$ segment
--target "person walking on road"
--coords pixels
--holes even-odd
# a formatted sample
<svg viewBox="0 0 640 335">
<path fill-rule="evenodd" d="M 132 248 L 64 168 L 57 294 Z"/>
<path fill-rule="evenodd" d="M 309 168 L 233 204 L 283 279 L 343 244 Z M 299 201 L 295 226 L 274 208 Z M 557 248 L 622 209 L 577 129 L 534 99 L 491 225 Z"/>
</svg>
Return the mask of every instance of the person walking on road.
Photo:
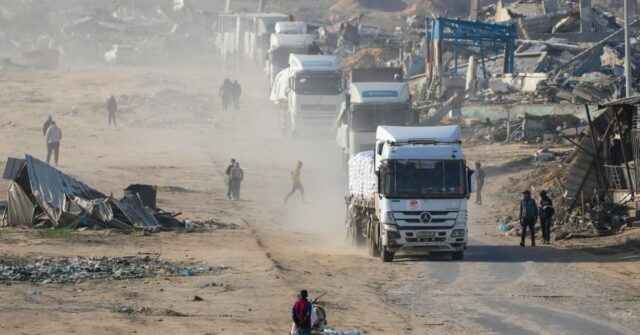
<svg viewBox="0 0 640 335">
<path fill-rule="evenodd" d="M 225 79 L 220 87 L 219 92 L 219 96 L 221 100 L 222 106 L 224 110 L 227 110 L 232 96 L 232 85 L 231 81 L 227 78 L 225 78 Z"/>
<path fill-rule="evenodd" d="M 523 247 L 525 246 L 525 240 L 526 236 L 527 228 L 529 228 L 531 232 L 531 246 L 535 248 L 535 223 L 538 217 L 538 208 L 535 201 L 531 196 L 531 193 L 528 189 L 522 192 L 523 196 L 523 200 L 521 200 L 520 207 L 520 214 L 519 216 L 522 230 L 520 246 Z"/>
<path fill-rule="evenodd" d="M 236 161 L 233 168 L 231 169 L 230 176 L 230 181 L 232 192 L 232 200 L 240 200 L 240 191 L 241 183 L 244 178 L 244 173 L 240 166 L 239 162 Z"/>
<path fill-rule="evenodd" d="M 482 195 L 481 195 L 484 183 L 485 175 L 480 162 L 476 162 L 475 164 L 476 170 L 475 169 L 476 177 L 476 199 L 475 204 L 481 205 L 482 203 Z"/>
<path fill-rule="evenodd" d="M 241 86 L 236 79 L 234 81 L 231 85 L 231 91 L 232 101 L 233 107 L 236 111 L 239 110 L 239 101 L 241 96 L 242 90 Z"/>
<path fill-rule="evenodd" d="M 292 188 L 291 190 L 284 200 L 285 204 L 287 203 L 289 199 L 296 191 L 300 191 L 301 196 L 303 204 L 305 202 L 304 197 L 304 188 L 301 182 L 301 170 L 303 165 L 302 161 L 298 161 L 295 167 L 291 172 L 292 182 Z"/>
<path fill-rule="evenodd" d="M 539 211 L 541 230 L 542 232 L 543 244 L 550 244 L 550 233 L 552 222 L 553 215 L 555 214 L 555 209 L 554 209 L 552 200 L 548 196 L 546 191 L 542 190 L 540 193 L 540 206 Z"/>
<path fill-rule="evenodd" d="M 113 125 L 116 126 L 116 121 L 117 103 L 115 98 L 112 94 L 107 102 L 108 120 L 109 125 Z"/>
<path fill-rule="evenodd" d="M 46 136 L 46 132 L 53 122 L 52 116 L 50 114 L 45 122 L 43 128 L 43 136 Z"/>
<path fill-rule="evenodd" d="M 60 128 L 56 125 L 55 121 L 52 121 L 46 132 L 45 136 L 47 145 L 47 164 L 49 164 L 51 158 L 52 152 L 54 156 L 54 162 L 57 167 L 59 159 L 59 154 L 60 142 L 62 138 L 62 132 Z"/>
<path fill-rule="evenodd" d="M 232 158 L 230 164 L 226 169 L 226 173 L 227 179 L 226 181 L 228 189 L 227 194 L 227 196 L 230 200 L 232 196 L 232 189 L 231 176 L 231 172 L 235 165 L 236 160 L 234 159 L 236 158 Z"/>
<path fill-rule="evenodd" d="M 313 304 L 308 298 L 308 294 L 307 290 L 301 290 L 298 295 L 298 299 L 295 303 L 293 307 L 291 312 L 294 325 L 293 329 L 292 334 L 301 335 L 311 335 L 312 328 L 311 317 L 313 308 Z"/>
</svg>

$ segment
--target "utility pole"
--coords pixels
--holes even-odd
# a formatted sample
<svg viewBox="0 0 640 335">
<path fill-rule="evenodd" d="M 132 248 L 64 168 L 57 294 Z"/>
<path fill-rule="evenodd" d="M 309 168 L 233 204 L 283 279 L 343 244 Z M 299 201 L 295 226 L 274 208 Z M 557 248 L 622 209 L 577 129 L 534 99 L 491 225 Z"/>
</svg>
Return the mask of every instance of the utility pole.
<svg viewBox="0 0 640 335">
<path fill-rule="evenodd" d="M 266 5 L 267 0 L 259 0 L 258 13 L 260 13 L 264 12 L 264 9 Z"/>
<path fill-rule="evenodd" d="M 630 52 L 629 23 L 629 19 L 628 6 L 629 0 L 624 0 L 624 40 L 625 56 L 624 60 L 625 80 L 625 85 L 626 93 L 625 97 L 631 97 L 631 79 L 630 56 L 631 56 Z"/>
</svg>

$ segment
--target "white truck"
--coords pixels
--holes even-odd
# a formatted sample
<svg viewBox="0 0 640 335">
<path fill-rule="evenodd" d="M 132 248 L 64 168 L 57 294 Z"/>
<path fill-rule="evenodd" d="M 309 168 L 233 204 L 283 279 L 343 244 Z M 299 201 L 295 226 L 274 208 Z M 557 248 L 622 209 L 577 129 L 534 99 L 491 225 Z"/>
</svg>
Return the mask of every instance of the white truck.
<svg viewBox="0 0 640 335">
<path fill-rule="evenodd" d="M 358 152 L 369 150 L 373 150 L 376 141 L 375 134 L 378 125 L 403 126 L 409 126 L 416 123 L 416 115 L 411 107 L 411 98 L 409 85 L 401 80 L 402 69 L 383 68 L 381 69 L 354 69 L 347 99 L 340 112 L 334 125 L 337 130 L 336 139 L 346 158 Z"/>
<path fill-rule="evenodd" d="M 346 199 L 348 209 L 346 221 L 348 238 L 356 245 L 366 245 L 371 256 L 380 257 L 383 262 L 391 262 L 396 252 L 412 254 L 450 253 L 454 260 L 462 260 L 468 241 L 467 218 L 467 200 L 475 188 L 475 176 L 467 166 L 462 152 L 459 125 L 449 126 L 417 127 L 379 126 L 376 133 L 376 144 L 373 151 L 360 152 L 349 159 L 349 194 Z"/>
<path fill-rule="evenodd" d="M 310 47 L 314 40 L 313 35 L 304 33 L 297 34 L 287 33 L 277 33 L 271 35 L 270 46 L 267 57 L 267 70 L 269 78 L 270 89 L 273 85 L 277 74 L 289 66 L 289 59 L 291 54 L 307 54 Z M 288 23 L 295 23 L 293 22 L 285 22 Z"/>
<path fill-rule="evenodd" d="M 284 131 L 293 137 L 304 134 L 308 135 L 315 134 L 325 135 L 330 133 L 332 125 L 345 99 L 344 79 L 340 64 L 340 58 L 336 55 L 307 55 L 291 54 L 289 60 L 289 67 L 277 75 L 271 93 L 271 100 L 281 107 L 281 120 Z"/>
</svg>

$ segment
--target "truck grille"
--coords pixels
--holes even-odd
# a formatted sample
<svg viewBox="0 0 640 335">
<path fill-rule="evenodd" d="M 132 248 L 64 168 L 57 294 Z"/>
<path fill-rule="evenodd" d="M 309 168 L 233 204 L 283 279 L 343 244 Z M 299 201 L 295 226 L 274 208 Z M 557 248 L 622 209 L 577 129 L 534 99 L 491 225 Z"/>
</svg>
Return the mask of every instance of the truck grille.
<svg viewBox="0 0 640 335">
<path fill-rule="evenodd" d="M 326 104 L 301 104 L 300 106 L 302 111 L 321 112 L 327 112 L 336 113 L 336 105 Z"/>
</svg>

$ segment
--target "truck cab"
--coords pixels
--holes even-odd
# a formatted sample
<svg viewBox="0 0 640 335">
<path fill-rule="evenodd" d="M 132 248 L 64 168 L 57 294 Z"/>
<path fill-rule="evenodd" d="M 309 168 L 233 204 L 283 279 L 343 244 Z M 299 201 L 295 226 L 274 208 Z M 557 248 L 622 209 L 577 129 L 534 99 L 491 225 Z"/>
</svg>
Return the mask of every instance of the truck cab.
<svg viewBox="0 0 640 335">
<path fill-rule="evenodd" d="M 289 66 L 289 59 L 291 54 L 307 54 L 314 39 L 313 34 L 307 34 L 307 27 L 305 22 L 278 22 L 275 27 L 276 31 L 270 38 L 270 46 L 267 55 L 267 70 L 269 78 L 270 89 L 273 85 L 277 74 Z"/>
<path fill-rule="evenodd" d="M 402 72 L 388 71 L 396 69 L 353 69 L 352 80 L 349 86 L 349 95 L 338 116 L 336 123 L 337 130 L 336 139 L 345 156 L 349 157 L 358 152 L 369 150 L 373 150 L 376 142 L 376 130 L 379 125 L 402 126 L 409 126 L 415 123 L 416 117 L 411 107 L 410 89 L 408 83 L 401 81 Z M 375 70 L 383 75 L 362 75 L 363 70 L 369 72 Z"/>
<path fill-rule="evenodd" d="M 288 74 L 279 80 L 287 80 L 288 85 L 286 89 L 287 101 L 287 114 L 285 120 L 285 127 L 291 135 L 316 133 L 328 134 L 335 119 L 345 100 L 345 90 L 343 73 L 340 66 L 340 58 L 335 55 L 310 55 L 290 54 Z"/>
<path fill-rule="evenodd" d="M 374 154 L 375 173 L 378 178 L 378 196 L 374 199 L 380 225 L 379 234 L 380 251 L 392 254 L 399 251 L 418 254 L 442 252 L 451 253 L 454 259 L 461 259 L 468 242 L 467 217 L 467 201 L 471 192 L 475 191 L 475 182 L 463 156 L 460 139 L 460 127 L 456 125 L 432 127 L 378 127 L 376 135 L 376 146 Z"/>
</svg>

